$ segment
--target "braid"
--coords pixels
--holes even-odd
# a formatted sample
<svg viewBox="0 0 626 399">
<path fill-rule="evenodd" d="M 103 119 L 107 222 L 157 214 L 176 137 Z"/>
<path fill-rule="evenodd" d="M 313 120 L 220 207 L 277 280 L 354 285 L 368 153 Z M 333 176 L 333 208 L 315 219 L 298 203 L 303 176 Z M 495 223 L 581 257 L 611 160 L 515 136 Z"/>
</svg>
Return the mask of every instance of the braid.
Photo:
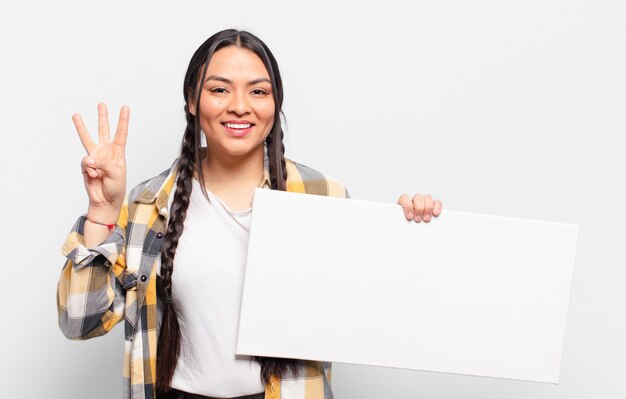
<svg viewBox="0 0 626 399">
<path fill-rule="evenodd" d="M 286 162 L 284 156 L 283 132 L 278 118 L 274 127 L 267 138 L 267 142 L 269 166 L 271 188 L 275 190 L 287 191 L 286 183 L 287 177 Z M 255 360 L 259 362 L 261 367 L 261 379 L 264 384 L 268 384 L 272 376 L 283 377 L 289 371 L 295 375 L 297 374 L 299 364 L 298 360 L 292 359 L 255 356 Z"/>
<path fill-rule="evenodd" d="M 175 194 L 170 213 L 170 217 L 161 251 L 161 281 L 159 285 L 160 293 L 164 303 L 162 321 L 157 346 L 157 369 L 156 388 L 157 392 L 168 392 L 175 369 L 180 348 L 180 329 L 176 312 L 172 302 L 172 283 L 173 263 L 179 239 L 183 231 L 184 223 L 192 189 L 192 180 L 195 162 L 196 130 L 187 112 L 188 121 L 181 147 L 181 155 L 179 161 L 179 169 Z"/>
<path fill-rule="evenodd" d="M 286 164 L 284 156 L 285 147 L 283 141 L 283 130 L 279 125 L 277 128 L 273 128 L 271 133 L 267 137 L 268 154 L 270 178 L 271 188 L 275 190 L 286 191 L 287 187 L 286 186 L 287 175 Z"/>
</svg>

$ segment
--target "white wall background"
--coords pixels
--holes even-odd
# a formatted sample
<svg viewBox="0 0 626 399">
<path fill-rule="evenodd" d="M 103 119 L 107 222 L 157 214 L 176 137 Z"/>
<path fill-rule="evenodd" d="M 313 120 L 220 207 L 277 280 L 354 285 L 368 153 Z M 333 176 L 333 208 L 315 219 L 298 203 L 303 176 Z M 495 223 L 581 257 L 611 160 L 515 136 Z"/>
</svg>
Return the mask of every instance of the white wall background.
<svg viewBox="0 0 626 399">
<path fill-rule="evenodd" d="M 0 92 L 2 247 L 4 255 L 1 397 L 40 398 L 115 398 L 121 396 L 122 330 L 119 326 L 107 336 L 84 342 L 68 342 L 57 328 L 55 290 L 62 262 L 59 248 L 76 218 L 88 208 L 78 164 L 84 152 L 70 119 L 73 112 L 81 112 L 95 136 L 97 102 L 105 101 L 115 116 L 123 103 L 131 106 L 131 126 L 127 147 L 129 187 L 167 168 L 177 153 L 183 126 L 182 80 L 190 55 L 210 34 L 227 27 L 246 29 L 260 36 L 274 52 L 282 69 L 286 90 L 285 111 L 288 119 L 287 156 L 343 180 L 354 198 L 393 203 L 401 193 L 430 193 L 443 200 L 445 209 L 581 224 L 560 384 L 554 385 L 412 371 L 335 364 L 334 385 L 337 398 L 480 398 L 569 399 L 626 397 L 626 306 L 624 153 L 626 117 L 626 8 L 622 1 L 569 0 L 404 2 L 388 0 L 370 5 L 344 2 L 198 1 L 177 2 L 0 1 Z"/>
</svg>

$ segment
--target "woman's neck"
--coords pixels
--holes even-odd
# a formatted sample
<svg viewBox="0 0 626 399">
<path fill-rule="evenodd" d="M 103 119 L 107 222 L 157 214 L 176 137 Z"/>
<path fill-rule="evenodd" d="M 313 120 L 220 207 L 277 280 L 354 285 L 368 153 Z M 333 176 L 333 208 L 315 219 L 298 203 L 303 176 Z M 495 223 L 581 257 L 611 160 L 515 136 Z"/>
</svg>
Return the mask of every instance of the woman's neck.
<svg viewBox="0 0 626 399">
<path fill-rule="evenodd" d="M 237 157 L 208 150 L 208 157 L 205 149 L 202 164 L 205 185 L 214 189 L 220 188 L 230 190 L 240 187 L 245 187 L 250 185 L 257 186 L 262 180 L 264 173 L 264 146 L 262 145 L 250 153 Z"/>
</svg>

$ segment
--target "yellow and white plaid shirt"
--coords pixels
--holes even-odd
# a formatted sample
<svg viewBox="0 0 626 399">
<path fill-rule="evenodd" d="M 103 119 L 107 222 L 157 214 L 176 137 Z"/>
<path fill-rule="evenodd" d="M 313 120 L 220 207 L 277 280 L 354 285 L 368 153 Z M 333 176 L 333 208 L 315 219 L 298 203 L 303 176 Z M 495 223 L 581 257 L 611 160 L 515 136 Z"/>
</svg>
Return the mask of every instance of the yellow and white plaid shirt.
<svg viewBox="0 0 626 399">
<path fill-rule="evenodd" d="M 60 328 L 66 337 L 77 340 L 93 338 L 108 333 L 120 320 L 125 322 L 125 351 L 123 373 L 124 399 L 155 399 L 155 391 L 157 340 L 158 336 L 157 309 L 156 275 L 157 264 L 160 264 L 160 248 L 166 229 L 168 199 L 177 175 L 178 158 L 170 168 L 158 175 L 137 185 L 126 196 L 117 225 L 108 238 L 98 246 L 86 248 L 84 240 L 85 214 L 79 217 L 62 247 L 62 253 L 67 259 L 63 267 L 57 289 L 57 303 Z M 331 363 L 301 360 L 298 374 L 270 380 L 265 389 L 265 399 L 329 399 L 333 397 L 330 387 Z M 340 183 L 316 170 L 286 158 L 287 178 L 287 191 L 344 198 L 349 198 L 346 188 Z M 266 153 L 263 188 L 270 188 L 268 161 Z"/>
</svg>

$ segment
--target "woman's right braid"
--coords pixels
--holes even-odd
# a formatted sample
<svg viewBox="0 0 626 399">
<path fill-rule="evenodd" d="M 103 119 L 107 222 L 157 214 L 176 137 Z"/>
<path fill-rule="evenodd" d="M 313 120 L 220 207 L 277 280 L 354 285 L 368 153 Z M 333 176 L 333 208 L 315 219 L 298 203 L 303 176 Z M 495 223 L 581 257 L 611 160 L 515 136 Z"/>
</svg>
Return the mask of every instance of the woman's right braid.
<svg viewBox="0 0 626 399">
<path fill-rule="evenodd" d="M 161 267 L 160 272 L 161 276 L 160 293 L 164 304 L 162 320 L 157 347 L 157 378 L 156 382 L 157 392 L 168 392 L 175 369 L 180 348 L 180 328 L 176 312 L 172 302 L 172 283 L 173 263 L 179 239 L 182 234 L 187 210 L 189 205 L 192 186 L 192 180 L 195 167 L 195 157 L 196 135 L 193 119 L 187 111 L 188 123 L 184 135 L 181 148 L 181 154 L 178 165 L 178 174 L 175 193 L 170 212 L 170 216 L 163 244 L 161 250 Z"/>
</svg>

